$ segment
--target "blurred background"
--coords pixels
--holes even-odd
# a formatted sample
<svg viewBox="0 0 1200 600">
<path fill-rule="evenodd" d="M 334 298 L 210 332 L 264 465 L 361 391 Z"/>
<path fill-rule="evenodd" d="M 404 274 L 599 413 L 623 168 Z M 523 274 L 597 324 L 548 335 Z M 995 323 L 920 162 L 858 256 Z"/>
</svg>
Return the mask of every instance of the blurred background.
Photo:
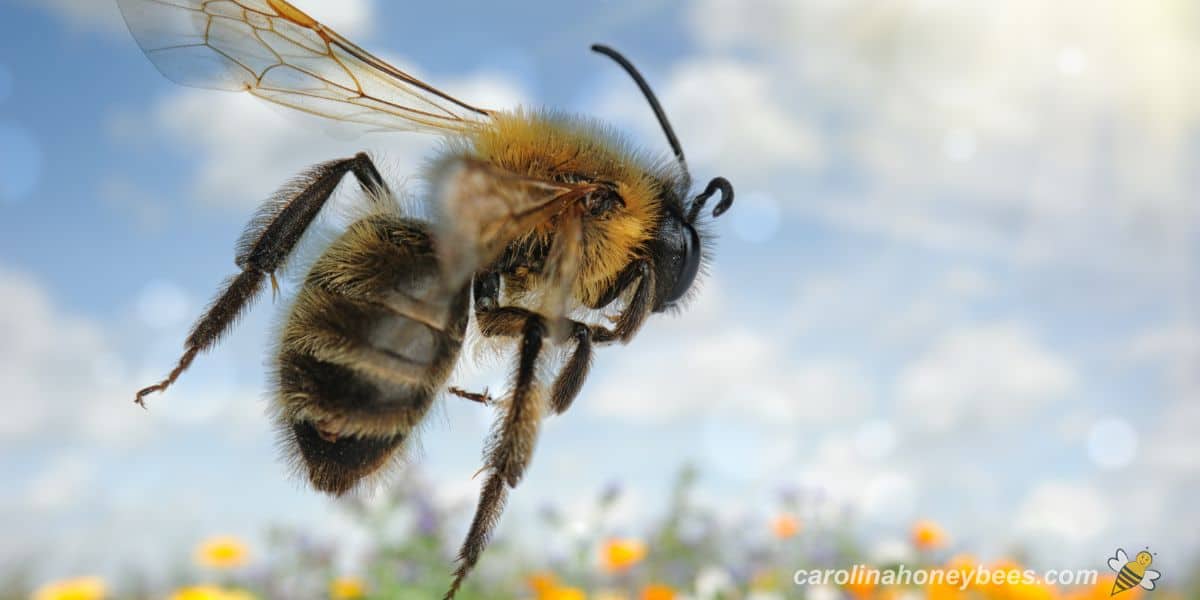
<svg viewBox="0 0 1200 600">
<path fill-rule="evenodd" d="M 715 225 L 721 237 L 702 295 L 680 316 L 654 318 L 630 346 L 603 349 L 573 411 L 548 421 L 532 466 L 512 500 L 472 594 L 482 597 L 670 597 L 832 597 L 882 591 L 795 589 L 789 573 L 806 565 L 940 563 L 965 553 L 982 563 L 1101 569 L 1116 548 L 1151 548 L 1168 588 L 1184 591 L 1200 555 L 1200 321 L 1197 268 L 1200 233 L 1200 4 L 1190 1 L 735 0 L 475 3 L 296 0 L 296 4 L 371 50 L 469 102 L 491 107 L 548 106 L 601 117 L 652 150 L 668 151 L 650 111 L 626 75 L 586 48 L 602 40 L 626 52 L 657 88 L 699 179 L 725 175 L 739 190 L 736 207 Z M 232 266 L 233 242 L 258 203 L 289 177 L 314 163 L 369 148 L 397 183 L 414 174 L 437 140 L 405 133 L 348 139 L 239 95 L 177 87 L 161 77 L 141 53 L 108 0 L 0 0 L 0 532 L 0 573 L 12 598 L 62 578 L 93 576 L 114 597 L 163 597 L 173 586 L 218 582 L 264 597 L 357 597 L 353 584 L 381 597 L 432 597 L 446 585 L 450 554 L 468 523 L 490 410 L 458 399 L 440 400 L 404 470 L 379 494 L 337 504 L 310 491 L 280 464 L 265 409 L 267 351 L 294 277 L 279 302 L 263 299 L 224 343 L 144 411 L 132 405 L 133 391 L 162 377 L 177 358 L 187 329 Z M 479 361 L 452 381 L 502 389 L 506 365 Z M 294 579 L 301 574 L 349 578 L 339 590 Z"/>
</svg>

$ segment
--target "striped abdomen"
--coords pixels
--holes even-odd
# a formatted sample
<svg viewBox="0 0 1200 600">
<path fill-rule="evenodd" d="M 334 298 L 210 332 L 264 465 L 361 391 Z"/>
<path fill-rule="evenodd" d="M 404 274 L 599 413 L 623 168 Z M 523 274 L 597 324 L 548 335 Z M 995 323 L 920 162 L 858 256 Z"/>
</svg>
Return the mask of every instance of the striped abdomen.
<svg viewBox="0 0 1200 600">
<path fill-rule="evenodd" d="M 468 320 L 469 286 L 450 292 L 444 291 L 431 239 L 425 224 L 382 213 L 356 221 L 312 266 L 284 327 L 278 357 L 277 417 L 289 448 L 301 459 L 311 481 L 320 490 L 341 494 L 388 463 L 423 417 L 454 366 Z"/>
<path fill-rule="evenodd" d="M 1144 577 L 1144 567 L 1135 562 L 1131 561 L 1122 567 L 1117 576 L 1110 595 L 1114 595 L 1121 592 L 1128 590 L 1138 585 Z"/>
</svg>

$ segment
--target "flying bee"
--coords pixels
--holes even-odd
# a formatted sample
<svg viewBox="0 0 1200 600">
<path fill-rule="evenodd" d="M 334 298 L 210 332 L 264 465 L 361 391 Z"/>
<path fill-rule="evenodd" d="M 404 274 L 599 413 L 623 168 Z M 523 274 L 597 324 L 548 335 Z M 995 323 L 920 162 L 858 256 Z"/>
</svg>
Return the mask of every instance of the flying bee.
<svg viewBox="0 0 1200 600">
<path fill-rule="evenodd" d="M 1118 549 L 1113 557 L 1108 560 L 1108 565 L 1117 575 L 1110 593 L 1110 597 L 1139 585 L 1147 590 L 1155 589 L 1155 581 L 1162 575 L 1159 571 L 1148 568 L 1153 560 L 1153 555 L 1147 550 L 1139 552 L 1131 562 L 1123 549 Z"/>
<path fill-rule="evenodd" d="M 317 490 L 342 495 L 395 460 L 453 372 L 469 325 L 485 338 L 506 339 L 516 355 L 509 388 L 501 399 L 454 388 L 451 393 L 497 406 L 497 422 L 484 450 L 484 481 L 447 598 L 453 597 L 481 554 L 498 519 L 509 488 L 516 487 L 530 461 L 543 415 L 565 412 L 582 389 L 596 346 L 629 342 L 650 314 L 673 310 L 685 302 L 706 256 L 705 205 L 720 193 L 710 215 L 721 216 L 734 203 L 732 184 L 717 176 L 695 197 L 683 150 L 653 91 L 629 61 L 608 46 L 592 46 L 619 64 L 641 89 L 666 135 L 675 157 L 658 160 L 635 150 L 595 121 L 550 111 L 485 109 L 463 102 L 382 61 L 283 0 L 117 0 L 131 31 L 152 63 L 168 78 L 186 85 L 245 92 L 272 103 L 378 131 L 416 131 L 443 136 L 444 148 L 422 175 L 429 185 L 422 216 L 404 210 L 366 153 L 317 165 L 280 190 L 249 223 L 236 249 L 237 274 L 230 278 L 192 329 L 179 362 L 163 381 L 137 392 L 137 402 L 172 385 L 201 352 L 211 349 L 268 283 L 277 290 L 276 276 L 341 181 L 352 175 L 368 208 L 311 266 L 283 324 L 275 354 L 272 413 L 286 449 Z M 551 360 L 557 348 L 564 354 L 552 377 L 538 366 Z"/>
</svg>

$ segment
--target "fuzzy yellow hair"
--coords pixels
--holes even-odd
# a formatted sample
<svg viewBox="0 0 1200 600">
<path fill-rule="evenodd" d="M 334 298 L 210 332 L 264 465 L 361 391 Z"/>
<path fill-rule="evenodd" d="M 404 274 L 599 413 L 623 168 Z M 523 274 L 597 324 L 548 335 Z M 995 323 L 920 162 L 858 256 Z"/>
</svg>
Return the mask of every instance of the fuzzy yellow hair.
<svg viewBox="0 0 1200 600">
<path fill-rule="evenodd" d="M 665 187 L 678 187 L 680 176 L 668 168 L 669 162 L 652 160 L 637 152 L 613 132 L 591 120 L 547 112 L 519 110 L 493 114 L 491 123 L 469 136 L 469 151 L 484 160 L 517 174 L 553 181 L 580 179 L 613 183 L 624 202 L 624 208 L 605 220 L 587 220 L 583 235 L 581 271 L 573 292 L 578 301 L 589 304 L 599 297 L 626 265 L 640 255 L 644 244 L 658 227 L 662 212 L 661 200 Z M 547 223 L 535 234 L 552 235 L 552 224 Z"/>
</svg>

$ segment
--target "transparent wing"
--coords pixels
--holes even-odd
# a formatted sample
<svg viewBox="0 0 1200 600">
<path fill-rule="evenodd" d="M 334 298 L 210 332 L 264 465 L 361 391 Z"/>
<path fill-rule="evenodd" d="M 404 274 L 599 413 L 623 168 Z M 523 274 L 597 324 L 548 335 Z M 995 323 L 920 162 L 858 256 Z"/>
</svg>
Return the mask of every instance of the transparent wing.
<svg viewBox="0 0 1200 600">
<path fill-rule="evenodd" d="M 1119 572 L 1125 564 L 1129 562 L 1126 552 L 1122 549 L 1118 549 L 1114 557 L 1108 559 L 1108 565 L 1111 570 Z"/>
<path fill-rule="evenodd" d="M 491 113 L 456 99 L 377 58 L 283 0 L 117 0 L 127 24 L 146 55 L 166 77 L 182 85 L 247 92 L 271 102 L 308 113 L 365 126 L 368 130 L 441 132 L 462 131 L 479 125 Z"/>
<path fill-rule="evenodd" d="M 435 183 L 434 196 L 438 213 L 436 221 L 439 257 L 445 277 L 455 286 L 480 268 L 494 261 L 510 243 L 538 231 L 540 227 L 557 219 L 578 216 L 563 214 L 578 200 L 595 190 L 597 186 L 584 183 L 564 183 L 518 175 L 484 162 L 472 159 L 448 159 L 436 168 L 432 178 Z M 571 249 L 563 249 L 568 255 Z"/>
<path fill-rule="evenodd" d="M 1155 589 L 1155 581 L 1162 575 L 1159 571 L 1151 569 L 1147 569 L 1141 582 L 1140 585 L 1147 590 L 1151 590 Z"/>
</svg>

